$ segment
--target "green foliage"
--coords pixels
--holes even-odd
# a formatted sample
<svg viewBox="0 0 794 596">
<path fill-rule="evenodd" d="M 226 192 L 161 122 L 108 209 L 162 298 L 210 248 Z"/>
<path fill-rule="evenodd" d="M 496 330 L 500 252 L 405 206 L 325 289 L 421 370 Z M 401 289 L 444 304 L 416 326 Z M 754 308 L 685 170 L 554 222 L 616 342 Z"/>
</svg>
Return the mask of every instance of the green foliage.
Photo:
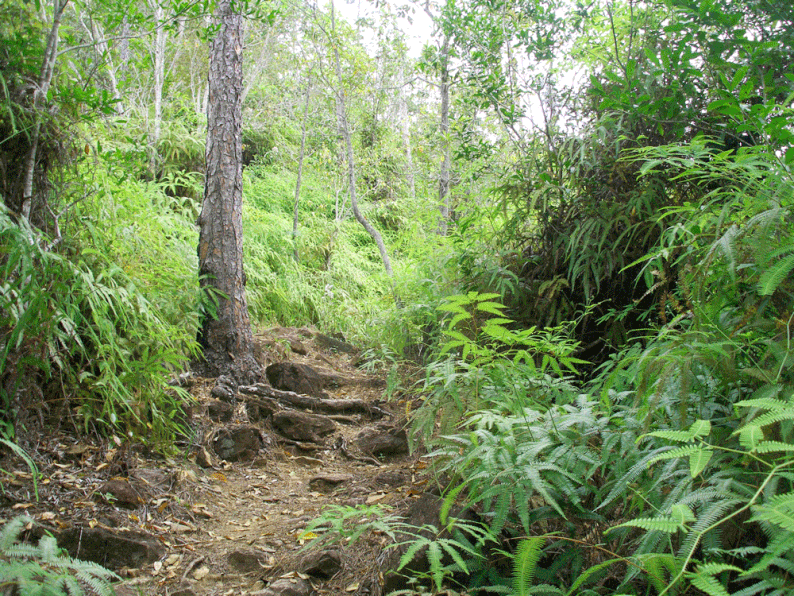
<svg viewBox="0 0 794 596">
<path fill-rule="evenodd" d="M 57 546 L 56 539 L 49 535 L 43 535 L 36 547 L 20 541 L 20 537 L 32 519 L 24 517 L 17 517 L 5 525 L 0 532 L 0 589 L 29 596 L 81 596 L 88 594 L 99 596 L 112 596 L 114 592 L 111 582 L 119 578 L 116 574 L 95 563 L 73 559 Z"/>
<path fill-rule="evenodd" d="M 4 381 L 6 415 L 13 419 L 11 397 L 18 392 L 22 382 L 20 374 L 24 369 L 40 376 L 42 385 L 56 374 L 84 416 L 86 426 L 98 424 L 100 430 L 115 428 L 157 441 L 164 439 L 178 427 L 176 419 L 186 395 L 182 392 L 164 389 L 167 376 L 184 366 L 186 356 L 179 336 L 121 267 L 94 248 L 72 247 L 71 251 L 55 252 L 46 246 L 46 238 L 3 214 L 0 218 L 0 244 L 4 256 L 0 274 L 4 287 L 2 305 L 4 335 L 0 357 L 0 373 Z M 12 407 L 28 407 L 32 404 L 21 403 Z M 36 377 L 27 377 L 25 383 L 33 382 Z"/>
</svg>

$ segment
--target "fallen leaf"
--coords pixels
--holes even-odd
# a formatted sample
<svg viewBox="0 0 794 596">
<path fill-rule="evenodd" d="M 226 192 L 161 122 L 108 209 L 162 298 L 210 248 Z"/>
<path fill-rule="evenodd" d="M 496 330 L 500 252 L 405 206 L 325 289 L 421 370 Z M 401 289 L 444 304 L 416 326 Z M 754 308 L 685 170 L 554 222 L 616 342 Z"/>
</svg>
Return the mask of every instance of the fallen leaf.
<svg viewBox="0 0 794 596">
<path fill-rule="evenodd" d="M 17 503 L 11 508 L 14 509 L 27 509 L 35 506 L 31 503 Z"/>
<path fill-rule="evenodd" d="M 43 512 L 40 517 L 41 520 L 51 520 L 55 519 L 56 515 L 55 513 L 51 512 Z"/>
<path fill-rule="evenodd" d="M 358 590 L 359 588 L 359 583 L 357 582 L 352 584 L 351 584 L 345 588 L 346 593 L 347 592 L 354 592 Z"/>
<path fill-rule="evenodd" d="M 210 570 L 207 566 L 203 566 L 195 570 L 192 574 L 195 580 L 200 581 L 208 575 Z"/>
</svg>

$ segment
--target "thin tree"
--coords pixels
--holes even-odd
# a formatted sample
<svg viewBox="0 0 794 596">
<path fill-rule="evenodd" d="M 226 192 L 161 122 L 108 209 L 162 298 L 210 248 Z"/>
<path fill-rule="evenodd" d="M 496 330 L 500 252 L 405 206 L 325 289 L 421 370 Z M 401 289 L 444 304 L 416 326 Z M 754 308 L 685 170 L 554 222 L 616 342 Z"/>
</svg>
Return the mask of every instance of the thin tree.
<svg viewBox="0 0 794 596">
<path fill-rule="evenodd" d="M 209 88 L 205 194 L 199 219 L 200 233 L 198 248 L 200 284 L 203 292 L 216 303 L 215 313 L 205 313 L 197 338 L 203 350 L 204 361 L 196 367 L 211 375 L 230 374 L 240 382 L 250 382 L 262 373 L 253 356 L 253 341 L 247 305 L 243 264 L 242 215 L 242 104 L 243 82 L 242 58 L 243 44 L 243 16 L 232 7 L 232 0 L 219 0 L 214 14 L 220 29 L 211 42 L 208 83 Z"/>
<path fill-rule="evenodd" d="M 298 233 L 300 193 L 305 153 L 305 145 L 307 130 L 307 123 L 312 81 L 312 75 L 310 70 L 307 75 L 303 117 L 302 122 L 301 141 L 299 153 L 297 177 L 294 201 L 293 224 L 292 236 L 293 238 L 293 256 L 296 263 L 299 262 L 298 242 L 297 239 Z"/>
<path fill-rule="evenodd" d="M 33 100 L 34 123 L 30 137 L 30 145 L 23 164 L 22 198 L 19 207 L 19 213 L 24 219 L 29 220 L 31 215 L 33 199 L 33 182 L 37 159 L 43 117 L 41 113 L 51 84 L 56 62 L 58 56 L 59 30 L 63 13 L 70 0 L 53 0 L 53 21 L 47 39 L 47 43 L 39 76 L 34 89 Z"/>
<path fill-rule="evenodd" d="M 340 134 L 344 140 L 346 151 L 348 190 L 354 216 L 370 235 L 378 247 L 386 273 L 393 278 L 393 272 L 388 254 L 382 236 L 368 221 L 361 212 L 358 205 L 356 190 L 356 178 L 355 163 L 343 89 L 343 81 L 340 56 L 335 26 L 335 9 L 333 0 L 330 4 L 331 34 L 330 41 L 333 48 L 335 72 L 339 88 L 335 90 L 336 97 L 337 117 Z"/>
</svg>

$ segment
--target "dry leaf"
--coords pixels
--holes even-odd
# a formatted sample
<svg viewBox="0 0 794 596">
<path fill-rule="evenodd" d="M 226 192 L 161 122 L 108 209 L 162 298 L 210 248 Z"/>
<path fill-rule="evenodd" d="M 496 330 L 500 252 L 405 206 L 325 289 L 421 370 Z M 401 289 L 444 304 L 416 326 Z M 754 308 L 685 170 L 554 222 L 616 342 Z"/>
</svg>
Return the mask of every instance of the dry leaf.
<svg viewBox="0 0 794 596">
<path fill-rule="evenodd" d="M 208 575 L 210 570 L 207 566 L 203 566 L 195 570 L 192 574 L 195 580 L 200 581 Z"/>
<path fill-rule="evenodd" d="M 352 584 L 351 584 L 345 588 L 346 593 L 347 592 L 354 592 L 358 590 L 359 588 L 359 583 L 357 582 Z"/>
<path fill-rule="evenodd" d="M 51 520 L 55 519 L 56 515 L 55 513 L 51 512 L 43 512 L 40 516 L 41 521 L 42 520 Z"/>
</svg>

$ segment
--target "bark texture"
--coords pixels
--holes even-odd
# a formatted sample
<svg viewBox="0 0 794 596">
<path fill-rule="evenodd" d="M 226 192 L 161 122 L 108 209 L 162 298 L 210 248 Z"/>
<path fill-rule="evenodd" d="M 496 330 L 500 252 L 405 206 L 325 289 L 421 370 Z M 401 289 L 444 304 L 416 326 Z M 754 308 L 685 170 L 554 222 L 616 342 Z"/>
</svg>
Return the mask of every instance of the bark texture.
<svg viewBox="0 0 794 596">
<path fill-rule="evenodd" d="M 245 275 L 243 269 L 242 208 L 242 64 L 243 30 L 241 15 L 234 12 L 230 0 L 219 0 L 215 14 L 220 30 L 210 45 L 208 121 L 205 194 L 199 222 L 200 232 L 198 248 L 200 283 L 203 290 L 217 299 L 217 317 L 204 316 L 198 337 L 205 359 L 196 367 L 211 375 L 230 374 L 241 383 L 249 383 L 261 377 L 261 371 L 253 356 L 253 341 L 245 292 Z"/>
</svg>

